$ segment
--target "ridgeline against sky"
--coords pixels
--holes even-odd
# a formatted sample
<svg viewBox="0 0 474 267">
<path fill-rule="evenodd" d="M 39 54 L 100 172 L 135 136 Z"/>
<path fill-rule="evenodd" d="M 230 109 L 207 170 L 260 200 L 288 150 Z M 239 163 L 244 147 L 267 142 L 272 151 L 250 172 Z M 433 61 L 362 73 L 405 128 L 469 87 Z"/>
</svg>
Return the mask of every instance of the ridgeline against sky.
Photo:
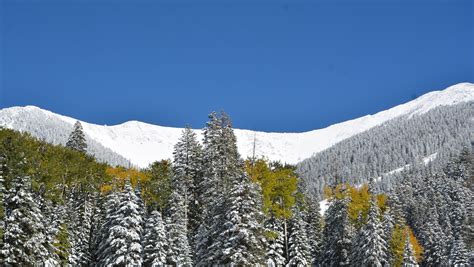
<svg viewBox="0 0 474 267">
<path fill-rule="evenodd" d="M 86 121 L 110 125 L 133 119 L 161 125 L 181 127 L 188 124 L 196 128 L 203 128 L 206 116 L 211 110 L 224 110 L 233 116 L 235 127 L 270 131 L 301 131 L 315 129 L 389 108 L 427 92 L 444 88 L 455 83 L 474 80 L 473 1 L 386 1 L 382 4 L 371 1 L 359 3 L 324 1 L 289 3 L 254 2 L 190 3 L 115 1 L 19 1 L 5 0 L 0 3 L 1 43 L 0 107 L 19 105 L 35 105 Z"/>
</svg>

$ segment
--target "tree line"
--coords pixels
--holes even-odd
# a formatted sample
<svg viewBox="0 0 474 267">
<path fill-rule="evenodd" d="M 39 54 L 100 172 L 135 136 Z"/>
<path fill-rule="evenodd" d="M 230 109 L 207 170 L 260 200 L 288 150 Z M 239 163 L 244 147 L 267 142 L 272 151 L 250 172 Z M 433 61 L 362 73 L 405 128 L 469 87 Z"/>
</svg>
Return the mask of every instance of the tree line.
<svg viewBox="0 0 474 267">
<path fill-rule="evenodd" d="M 419 173 L 407 173 L 405 186 L 395 187 L 388 191 L 382 191 L 375 180 L 365 185 L 336 184 L 324 189 L 329 208 L 322 215 L 318 195 L 313 194 L 306 181 L 299 178 L 295 167 L 260 159 L 242 159 L 238 152 L 230 118 L 224 113 L 211 113 L 204 129 L 202 145 L 192 129 L 186 128 L 174 148 L 173 160 L 156 162 L 142 170 L 106 165 L 87 155 L 87 146 L 80 123 L 76 123 L 65 147 L 50 145 L 32 138 L 28 135 L 5 129 L 0 129 L 0 170 L 1 228 L 0 260 L 2 265 L 27 266 L 42 264 L 54 266 L 80 265 L 91 266 L 193 266 L 226 265 L 252 266 L 257 265 L 280 266 L 431 266 L 435 265 L 468 266 L 472 243 L 472 190 L 473 163 L 471 151 L 467 151 L 458 159 L 454 160 L 437 176 L 418 177 Z M 430 219 L 426 219 L 426 208 L 437 206 L 436 212 L 430 212 Z"/>
</svg>

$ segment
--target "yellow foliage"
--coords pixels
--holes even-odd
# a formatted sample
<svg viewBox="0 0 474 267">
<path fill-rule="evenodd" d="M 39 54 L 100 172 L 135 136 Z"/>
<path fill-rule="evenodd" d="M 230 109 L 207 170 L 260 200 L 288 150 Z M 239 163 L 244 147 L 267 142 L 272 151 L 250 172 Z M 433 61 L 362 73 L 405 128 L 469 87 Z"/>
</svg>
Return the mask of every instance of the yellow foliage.
<svg viewBox="0 0 474 267">
<path fill-rule="evenodd" d="M 396 225 L 393 230 L 392 235 L 390 242 L 390 249 L 394 259 L 392 265 L 396 267 L 402 266 L 403 262 L 403 258 L 406 236 L 409 235 L 410 242 L 412 246 L 414 251 L 415 257 L 418 263 L 420 263 L 422 259 L 423 249 L 414 235 L 412 230 L 409 226 L 405 225 Z"/>
<path fill-rule="evenodd" d="M 139 181 L 142 185 L 143 184 L 149 181 L 149 175 L 148 175 L 144 172 L 138 170 L 134 168 L 114 167 L 108 167 L 106 170 L 106 174 L 112 178 L 117 179 L 116 181 L 120 183 L 121 186 L 125 180 L 126 179 L 130 179 L 132 186 L 136 186 Z"/>
<path fill-rule="evenodd" d="M 108 184 L 103 184 L 102 186 L 101 184 L 100 191 L 103 194 L 109 193 L 113 189 L 112 185 Z"/>
<path fill-rule="evenodd" d="M 340 199 L 344 197 L 341 189 L 344 187 L 348 192 L 351 199 L 349 206 L 349 216 L 353 224 L 358 228 L 366 222 L 368 211 L 370 207 L 370 201 L 371 195 L 367 183 L 359 187 L 355 187 L 348 184 L 340 184 L 333 188 L 329 187 L 325 187 L 324 192 L 325 196 L 329 199 L 334 197 Z M 375 195 L 377 202 L 377 204 L 382 212 L 382 215 L 386 208 L 386 204 L 387 196 L 383 194 Z M 359 213 L 361 216 L 362 221 L 359 221 Z"/>
<path fill-rule="evenodd" d="M 259 159 L 254 162 L 248 161 L 247 160 L 245 165 L 247 173 L 248 173 L 253 182 L 259 183 L 262 189 L 263 203 L 263 208 L 265 213 L 273 215 L 279 218 L 288 218 L 292 216 L 291 209 L 295 203 L 295 193 L 297 189 L 297 177 L 293 170 L 289 168 L 279 168 L 271 169 L 266 161 L 262 159 Z"/>
</svg>

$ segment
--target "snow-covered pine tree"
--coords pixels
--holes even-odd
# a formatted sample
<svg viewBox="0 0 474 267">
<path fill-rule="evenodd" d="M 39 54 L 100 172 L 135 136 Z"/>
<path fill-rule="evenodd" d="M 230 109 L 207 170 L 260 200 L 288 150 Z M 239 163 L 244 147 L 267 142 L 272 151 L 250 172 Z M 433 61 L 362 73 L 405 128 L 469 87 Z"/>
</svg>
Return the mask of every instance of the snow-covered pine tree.
<svg viewBox="0 0 474 267">
<path fill-rule="evenodd" d="M 166 233 L 164 224 L 162 218 L 161 213 L 155 210 L 149 214 L 145 224 L 145 231 L 143 241 L 143 256 L 144 260 L 143 262 L 144 266 L 164 266 L 166 263 L 166 258 L 168 247 Z"/>
<path fill-rule="evenodd" d="M 367 219 L 367 223 L 361 228 L 355 238 L 355 242 L 353 242 L 351 264 L 355 266 L 370 266 L 379 267 L 388 265 L 387 252 L 388 254 L 388 246 L 386 241 L 384 238 L 384 233 L 382 225 L 379 219 L 380 213 L 378 206 L 374 197 L 372 197 L 370 201 L 370 206 Z"/>
<path fill-rule="evenodd" d="M 168 246 L 167 263 L 174 266 L 192 266 L 192 259 L 191 248 L 188 241 L 187 230 L 186 207 L 185 200 L 180 189 L 182 186 L 175 185 L 171 196 L 168 223 L 166 225 L 169 247 Z M 174 182 L 178 184 L 178 181 Z"/>
<path fill-rule="evenodd" d="M 410 240 L 409 234 L 407 232 L 405 243 L 403 257 L 403 261 L 402 266 L 405 267 L 417 267 L 418 265 L 415 257 L 413 248 L 411 243 Z"/>
<path fill-rule="evenodd" d="M 92 197 L 89 193 L 83 192 L 78 192 L 75 196 L 70 198 L 69 204 L 70 210 L 68 218 L 70 226 L 69 232 L 71 247 L 71 252 L 69 260 L 72 265 L 88 265 L 91 260 L 90 249 L 91 243 L 92 217 L 94 209 Z"/>
<path fill-rule="evenodd" d="M 293 208 L 293 215 L 289 222 L 288 255 L 288 259 L 287 266 L 306 266 L 311 265 L 311 259 L 309 243 L 306 230 L 307 230 L 307 226 L 305 221 L 303 217 L 303 213 L 300 209 L 299 205 L 295 205 Z"/>
<path fill-rule="evenodd" d="M 426 222 L 422 226 L 420 230 L 421 240 L 423 243 L 424 250 L 423 259 L 423 264 L 427 266 L 447 266 L 447 246 L 446 242 L 447 238 L 444 233 L 438 222 L 439 218 L 435 207 L 431 207 L 428 211 L 425 216 L 427 217 Z M 445 240 L 441 243 L 440 240 Z"/>
<path fill-rule="evenodd" d="M 224 222 L 223 216 L 225 213 L 225 208 L 224 201 L 230 190 L 232 180 L 240 177 L 243 167 L 237 149 L 236 140 L 230 120 L 225 113 L 221 113 L 220 117 L 216 112 L 209 115 L 209 121 L 204 130 L 202 167 L 203 165 L 203 176 L 196 189 L 198 193 L 198 197 L 197 201 L 202 205 L 202 214 L 199 227 L 196 233 L 195 240 L 195 263 L 198 265 L 210 265 L 215 263 L 215 256 L 220 253 L 221 248 L 215 244 L 218 240 L 219 230 Z"/>
<path fill-rule="evenodd" d="M 81 123 L 77 120 L 73 127 L 73 130 L 70 135 L 66 143 L 66 147 L 68 147 L 74 150 L 79 151 L 85 153 L 87 150 L 87 145 L 85 136 Z"/>
<path fill-rule="evenodd" d="M 5 224 L 5 202 L 7 198 L 5 185 L 5 181 L 3 173 L 3 170 L 5 166 L 4 159 L 4 157 L 0 155 L 0 207 L 0 248 L 4 247 L 3 246 L 3 236 Z M 1 259 L 0 257 L 0 264 L 2 264 Z"/>
<path fill-rule="evenodd" d="M 234 179 L 228 195 L 225 199 L 224 222 L 219 229 L 217 242 L 212 245 L 221 247 L 215 248 L 218 252 L 215 258 L 215 263 L 220 265 L 241 266 L 257 266 L 265 263 L 264 232 L 263 224 L 264 220 L 264 216 L 262 210 L 261 190 L 259 185 L 252 182 L 246 173 L 242 172 L 240 178 Z"/>
<path fill-rule="evenodd" d="M 305 196 L 306 202 L 305 219 L 307 227 L 307 234 L 309 242 L 310 254 L 311 259 L 310 264 L 314 266 L 318 266 L 321 261 L 322 231 L 322 220 L 320 208 L 320 205 L 316 198 L 309 196 Z"/>
<path fill-rule="evenodd" d="M 392 238 L 393 230 L 395 226 L 395 222 L 393 216 L 392 211 L 390 207 L 387 207 L 383 215 L 382 222 L 384 233 L 383 239 L 387 242 L 387 247 L 389 248 L 389 243 Z M 391 265 L 393 260 L 393 256 L 390 248 L 389 250 L 388 248 L 387 255 L 387 260 L 389 265 Z"/>
<path fill-rule="evenodd" d="M 108 256 L 107 249 L 109 249 L 108 238 L 110 229 L 116 221 L 118 204 L 119 204 L 119 196 L 116 188 L 115 188 L 104 197 L 99 198 L 96 212 L 98 219 L 94 224 L 94 226 L 96 233 L 93 239 L 93 260 L 94 265 L 105 265 L 105 261 Z"/>
<path fill-rule="evenodd" d="M 266 263 L 268 267 L 284 266 L 286 262 L 285 253 L 285 241 L 283 229 L 283 223 L 278 219 L 273 216 L 267 219 L 265 223 L 266 239 Z"/>
<path fill-rule="evenodd" d="M 39 196 L 34 196 L 31 190 L 31 181 L 29 176 L 19 176 L 13 180 L 6 204 L 8 212 L 6 218 L 6 224 L 3 238 L 4 242 L 1 252 L 4 265 L 21 266 L 28 266 L 48 264 L 57 264 L 53 246 L 48 243 L 47 231 L 44 222 L 43 215 L 38 205 L 38 200 Z"/>
<path fill-rule="evenodd" d="M 123 192 L 113 193 L 118 195 L 115 209 L 111 208 L 112 214 L 108 216 L 106 224 L 106 234 L 105 239 L 100 248 L 100 265 L 127 266 L 140 266 L 142 263 L 142 226 L 143 220 L 142 215 L 143 213 L 140 209 L 139 200 L 132 187 L 129 179 L 126 179 Z"/>
<path fill-rule="evenodd" d="M 190 242 L 192 241 L 200 222 L 202 208 L 198 202 L 197 191 L 196 189 L 201 181 L 202 175 L 201 170 L 202 166 L 202 148 L 197 139 L 196 135 L 191 128 L 186 127 L 183 131 L 178 143 L 174 146 L 173 157 L 173 176 L 174 180 L 178 180 L 182 187 L 183 196 L 185 201 L 186 212 L 186 216 L 188 223 L 188 238 Z"/>
<path fill-rule="evenodd" d="M 468 250 L 467 250 L 463 240 L 461 232 L 458 230 L 460 229 L 459 224 L 458 226 L 454 232 L 454 236 L 453 236 L 449 253 L 448 260 L 450 266 L 461 267 L 465 267 L 469 266 L 469 261 Z"/>
<path fill-rule="evenodd" d="M 335 197 L 329 200 L 329 207 L 325 214 L 325 226 L 323 232 L 323 245 L 322 266 L 346 266 L 350 264 L 350 260 L 349 259 L 352 241 L 354 234 L 354 229 L 349 219 L 348 207 L 351 200 L 347 190 L 343 185 L 341 190 L 342 198 L 337 198 Z"/>
</svg>

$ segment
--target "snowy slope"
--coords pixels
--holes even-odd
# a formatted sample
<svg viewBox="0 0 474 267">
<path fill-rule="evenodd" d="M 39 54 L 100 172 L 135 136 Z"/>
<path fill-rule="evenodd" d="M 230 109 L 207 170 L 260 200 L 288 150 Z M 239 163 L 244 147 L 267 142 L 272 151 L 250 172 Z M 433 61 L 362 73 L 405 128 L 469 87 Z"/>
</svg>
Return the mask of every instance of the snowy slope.
<svg viewBox="0 0 474 267">
<path fill-rule="evenodd" d="M 411 116 L 424 113 L 436 107 L 444 105 L 452 105 L 463 102 L 474 101 L 474 84 L 468 83 L 462 83 L 450 87 L 442 91 L 436 91 L 428 93 L 414 100 L 379 113 L 336 124 L 323 129 L 300 133 L 270 133 L 236 129 L 235 132 L 237 137 L 239 150 L 244 158 L 252 155 L 254 138 L 256 138 L 256 156 L 264 155 L 271 160 L 277 160 L 294 164 L 345 139 L 400 116 L 405 115 Z M 164 127 L 136 121 L 129 121 L 122 124 L 111 126 L 104 126 L 82 122 L 85 131 L 88 137 L 107 148 L 128 159 L 134 164 L 143 167 L 156 160 L 172 158 L 173 145 L 177 142 L 182 130 L 181 128 Z M 31 127 L 44 128 L 44 124 L 50 125 L 52 121 L 69 124 L 71 128 L 76 119 L 63 116 L 32 106 L 13 107 L 0 110 L 0 126 L 23 131 L 31 131 Z M 201 130 L 196 131 L 201 137 Z"/>
</svg>

